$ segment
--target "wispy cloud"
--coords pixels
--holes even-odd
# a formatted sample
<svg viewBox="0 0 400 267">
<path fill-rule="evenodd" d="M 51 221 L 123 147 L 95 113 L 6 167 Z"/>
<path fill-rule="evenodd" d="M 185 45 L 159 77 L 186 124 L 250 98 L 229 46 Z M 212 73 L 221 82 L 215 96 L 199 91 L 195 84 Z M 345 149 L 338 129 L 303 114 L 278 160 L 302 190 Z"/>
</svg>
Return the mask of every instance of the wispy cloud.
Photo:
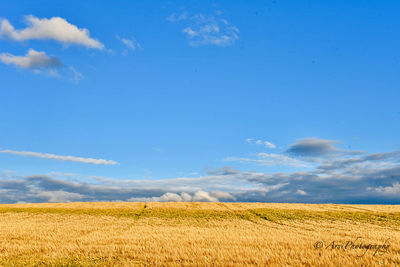
<svg viewBox="0 0 400 267">
<path fill-rule="evenodd" d="M 187 19 L 189 15 L 186 11 L 179 14 L 173 13 L 169 16 L 167 18 L 168 21 L 173 22 L 178 22 L 184 20 L 186 20 Z"/>
<path fill-rule="evenodd" d="M 265 166 L 273 166 L 278 165 L 282 166 L 301 167 L 310 167 L 310 164 L 304 161 L 299 160 L 282 154 L 270 153 L 255 153 L 256 158 L 244 157 L 229 157 L 224 160 L 233 162 L 235 161 L 245 163 L 254 163 Z"/>
<path fill-rule="evenodd" d="M 272 149 L 276 148 L 276 145 L 268 141 L 258 140 L 250 138 L 247 138 L 246 141 L 247 143 L 252 144 L 261 145 L 266 147 Z"/>
<path fill-rule="evenodd" d="M 35 72 L 39 72 L 42 70 L 46 70 L 54 75 L 60 69 L 64 67 L 64 65 L 59 58 L 52 56 L 48 56 L 45 52 L 41 52 L 30 49 L 25 56 L 18 56 L 7 53 L 0 54 L 0 61 L 8 65 L 13 65 L 20 68 L 25 69 L 31 70 Z"/>
<path fill-rule="evenodd" d="M 140 43 L 134 38 L 126 38 L 118 36 L 116 38 L 122 42 L 125 46 L 127 48 L 132 51 L 135 51 L 137 49 L 141 49 L 142 47 Z"/>
<path fill-rule="evenodd" d="M 124 48 L 122 52 L 123 55 L 125 56 L 129 54 L 129 51 L 135 51 L 138 49 L 142 49 L 142 47 L 140 43 L 134 38 L 129 38 L 121 37 L 118 35 L 115 37 L 123 44 Z"/>
<path fill-rule="evenodd" d="M 110 160 L 98 159 L 92 158 L 88 158 L 72 156 L 67 156 L 52 154 L 26 151 L 4 150 L 0 150 L 0 153 L 17 155 L 22 156 L 38 157 L 39 158 L 49 159 L 63 161 L 69 161 L 83 163 L 101 165 L 114 165 L 118 164 L 117 162 Z"/>
<path fill-rule="evenodd" d="M 76 70 L 74 67 L 70 66 L 69 68 L 72 73 L 72 78 L 71 80 L 75 83 L 77 83 L 84 78 L 83 74 Z"/>
<path fill-rule="evenodd" d="M 45 18 L 38 18 L 32 15 L 30 15 L 25 17 L 27 27 L 20 30 L 15 29 L 11 23 L 6 19 L 1 20 L 0 25 L 0 37 L 7 38 L 18 41 L 23 41 L 36 39 L 37 40 L 54 40 L 62 43 L 66 45 L 74 44 L 75 45 L 81 45 L 89 48 L 98 49 L 104 49 L 104 45 L 97 40 L 90 37 L 89 29 L 79 28 L 60 17 L 53 17 L 49 19 Z"/>
<path fill-rule="evenodd" d="M 217 15 L 217 16 L 201 14 L 201 13 L 190 15 L 186 12 L 182 12 L 184 13 L 178 14 L 173 13 L 166 19 L 171 22 L 181 22 L 187 24 L 183 30 L 184 35 L 188 38 L 190 46 L 212 45 L 221 46 L 228 46 L 234 44 L 239 38 L 239 32 L 238 28 L 230 23 L 225 19 Z"/>
</svg>

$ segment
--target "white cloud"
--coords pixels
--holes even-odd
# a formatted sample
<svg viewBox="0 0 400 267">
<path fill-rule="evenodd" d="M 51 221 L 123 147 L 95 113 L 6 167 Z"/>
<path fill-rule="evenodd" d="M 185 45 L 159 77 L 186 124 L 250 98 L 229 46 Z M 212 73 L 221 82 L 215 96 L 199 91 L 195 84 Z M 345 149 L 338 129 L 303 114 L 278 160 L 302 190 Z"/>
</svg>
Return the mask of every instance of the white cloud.
<svg viewBox="0 0 400 267">
<path fill-rule="evenodd" d="M 202 14 L 195 14 L 190 17 L 186 11 L 180 15 L 174 14 L 170 15 L 167 19 L 172 22 L 176 22 L 187 21 L 187 26 L 183 30 L 189 40 L 189 44 L 192 46 L 208 45 L 225 46 L 231 45 L 235 43 L 235 41 L 239 39 L 239 31 L 236 26 L 232 25 L 225 19 L 218 17 L 210 16 Z"/>
<path fill-rule="evenodd" d="M 252 144 L 261 145 L 266 147 L 272 149 L 276 148 L 276 145 L 268 141 L 258 140 L 253 139 L 251 138 L 247 138 L 246 141 L 247 143 Z"/>
<path fill-rule="evenodd" d="M 224 199 L 229 199 L 234 200 L 235 198 L 230 194 L 226 192 L 218 191 L 214 191 L 210 193 L 200 190 L 193 194 L 193 196 L 185 192 L 180 193 L 182 194 L 168 192 L 159 197 L 144 198 L 140 198 L 134 197 L 127 200 L 130 201 L 134 201 L 155 202 L 219 202 L 219 198 Z"/>
<path fill-rule="evenodd" d="M 374 191 L 378 193 L 380 193 L 384 195 L 400 195 L 400 183 L 398 182 L 394 183 L 393 182 L 392 186 L 387 186 L 385 187 L 381 186 L 373 188 L 374 187 L 369 187 L 368 186 L 367 191 Z"/>
<path fill-rule="evenodd" d="M 277 146 L 272 143 L 267 141 L 264 141 L 264 145 L 268 148 L 275 149 L 273 148 L 277 148 L 275 147 Z"/>
<path fill-rule="evenodd" d="M 300 189 L 299 188 L 296 192 L 297 194 L 305 196 L 306 195 L 308 195 L 307 192 L 304 191 Z"/>
<path fill-rule="evenodd" d="M 0 54 L 0 61 L 4 63 L 9 65 L 11 64 L 23 69 L 29 69 L 33 71 L 38 72 L 42 69 L 46 69 L 47 71 L 55 73 L 59 69 L 63 67 L 63 64 L 57 57 L 49 56 L 44 52 L 40 52 L 30 49 L 25 56 L 16 56 L 8 53 L 4 53 Z"/>
<path fill-rule="evenodd" d="M 175 193 L 171 193 L 170 192 L 166 193 L 160 197 L 156 197 L 155 196 L 154 201 L 165 202 L 181 202 L 183 201 L 181 196 Z"/>
<path fill-rule="evenodd" d="M 217 198 L 212 196 L 208 193 L 200 190 L 201 191 L 197 191 L 193 197 L 192 201 L 197 202 L 218 202 L 218 200 Z"/>
<path fill-rule="evenodd" d="M 117 162 L 110 160 L 99 159 L 70 156 L 65 156 L 46 153 L 42 153 L 26 151 L 4 150 L 0 150 L 0 153 L 10 154 L 22 156 L 26 156 L 37 157 L 46 159 L 50 159 L 62 161 L 68 161 L 100 165 L 114 165 L 118 164 Z"/>
<path fill-rule="evenodd" d="M 190 194 L 183 192 L 185 193 L 181 193 L 181 197 L 183 202 L 188 202 L 192 201 L 192 196 Z"/>
<path fill-rule="evenodd" d="M 25 29 L 17 30 L 13 27 L 7 19 L 3 19 L 0 24 L 0 37 L 12 39 L 18 41 L 23 41 L 36 39 L 37 40 L 54 40 L 62 43 L 66 45 L 72 44 L 85 46 L 85 47 L 97 49 L 104 49 L 104 45 L 96 39 L 91 38 L 88 30 L 84 28 L 80 28 L 59 17 L 53 17 L 49 19 L 45 18 L 41 19 L 31 15 L 25 17 L 27 26 Z"/>
<path fill-rule="evenodd" d="M 188 17 L 188 13 L 186 12 L 184 12 L 180 14 L 179 15 L 175 13 L 173 13 L 166 19 L 171 22 L 175 22 L 183 20 L 186 20 Z"/>
</svg>

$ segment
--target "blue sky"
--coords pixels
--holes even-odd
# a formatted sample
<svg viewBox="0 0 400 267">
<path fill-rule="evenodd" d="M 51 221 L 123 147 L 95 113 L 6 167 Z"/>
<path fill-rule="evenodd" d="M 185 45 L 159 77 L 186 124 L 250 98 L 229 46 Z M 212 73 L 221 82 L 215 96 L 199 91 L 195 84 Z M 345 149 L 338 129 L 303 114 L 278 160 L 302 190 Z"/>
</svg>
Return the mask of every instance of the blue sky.
<svg viewBox="0 0 400 267">
<path fill-rule="evenodd" d="M 0 202 L 95 201 L 99 200 L 144 201 L 156 200 L 314 202 L 361 203 L 400 203 L 400 123 L 399 92 L 400 43 L 398 11 L 400 7 L 398 1 L 238 1 L 120 1 L 116 4 L 110 1 L 18 1 L 0 1 L 0 27 Z"/>
</svg>

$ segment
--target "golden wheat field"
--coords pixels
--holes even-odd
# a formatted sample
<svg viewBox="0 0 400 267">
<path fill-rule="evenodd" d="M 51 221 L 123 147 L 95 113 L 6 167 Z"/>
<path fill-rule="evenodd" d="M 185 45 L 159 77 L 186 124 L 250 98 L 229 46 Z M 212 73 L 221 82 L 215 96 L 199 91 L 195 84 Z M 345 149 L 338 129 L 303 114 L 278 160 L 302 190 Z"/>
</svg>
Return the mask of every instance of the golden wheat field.
<svg viewBox="0 0 400 267">
<path fill-rule="evenodd" d="M 281 204 L 251 203 L 151 203 L 82 203 L 30 204 L 0 205 L 0 265 L 5 266 L 149 266 L 358 266 L 400 266 L 400 207 L 387 205 Z"/>
</svg>

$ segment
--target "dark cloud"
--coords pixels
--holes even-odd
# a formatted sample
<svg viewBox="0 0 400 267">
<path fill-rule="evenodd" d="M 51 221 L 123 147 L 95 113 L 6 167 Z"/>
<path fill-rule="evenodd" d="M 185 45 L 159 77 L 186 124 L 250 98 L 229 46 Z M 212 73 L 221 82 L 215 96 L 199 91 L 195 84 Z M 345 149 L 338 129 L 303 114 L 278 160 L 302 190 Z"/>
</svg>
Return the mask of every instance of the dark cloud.
<svg viewBox="0 0 400 267">
<path fill-rule="evenodd" d="M 58 179 L 44 175 L 38 175 L 27 177 L 21 177 L 13 179 L 0 179 L 0 203 L 34 202 L 32 203 L 43 202 L 59 202 L 82 201 L 201 201 L 205 202 L 212 201 L 232 200 L 235 198 L 228 192 L 217 191 L 207 192 L 200 190 L 192 190 L 188 189 L 187 192 L 177 191 L 169 189 L 160 189 L 161 185 L 157 188 L 137 188 L 130 186 L 128 187 L 122 183 L 115 186 L 90 184 L 85 182 L 74 182 Z M 113 183 L 118 184 L 118 182 Z"/>
<path fill-rule="evenodd" d="M 53 195 L 61 194 L 62 196 L 61 202 L 69 201 L 73 201 L 77 198 L 81 201 L 126 201 L 133 196 L 140 197 L 150 197 L 164 194 L 165 190 L 153 189 L 142 189 L 126 188 L 122 186 L 117 186 L 113 187 L 109 186 L 89 184 L 84 182 L 74 182 L 66 181 L 42 175 L 26 177 L 11 180 L 0 180 L 0 187 L 4 191 L 0 191 L 0 203 L 11 203 L 19 201 L 28 202 L 55 202 L 50 200 L 55 199 Z M 71 193 L 72 198 L 71 199 L 64 193 Z"/>
<path fill-rule="evenodd" d="M 347 170 L 340 170 L 340 172 L 333 172 L 329 174 L 316 171 L 304 172 L 297 172 L 289 174 L 282 173 L 268 174 L 261 176 L 248 178 L 248 182 L 261 184 L 260 190 L 249 194 L 249 192 L 243 192 L 241 196 L 235 195 L 235 197 L 244 201 L 288 202 L 323 203 L 385 203 L 400 204 L 400 192 L 398 195 L 385 193 L 391 192 L 391 188 L 400 182 L 400 166 L 387 167 L 389 168 L 359 170 L 351 168 Z M 261 189 L 270 186 L 276 185 L 278 183 L 287 183 L 278 190 L 273 190 L 266 193 Z M 306 195 L 297 194 L 297 190 L 305 191 Z M 379 190 L 384 186 L 387 190 Z"/>
<path fill-rule="evenodd" d="M 352 154 L 360 154 L 360 151 L 348 151 L 337 148 L 335 145 L 339 143 L 339 141 L 316 138 L 304 138 L 297 141 L 296 143 L 292 144 L 286 152 L 295 156 L 310 157 L 321 157 L 339 153 Z"/>
</svg>

